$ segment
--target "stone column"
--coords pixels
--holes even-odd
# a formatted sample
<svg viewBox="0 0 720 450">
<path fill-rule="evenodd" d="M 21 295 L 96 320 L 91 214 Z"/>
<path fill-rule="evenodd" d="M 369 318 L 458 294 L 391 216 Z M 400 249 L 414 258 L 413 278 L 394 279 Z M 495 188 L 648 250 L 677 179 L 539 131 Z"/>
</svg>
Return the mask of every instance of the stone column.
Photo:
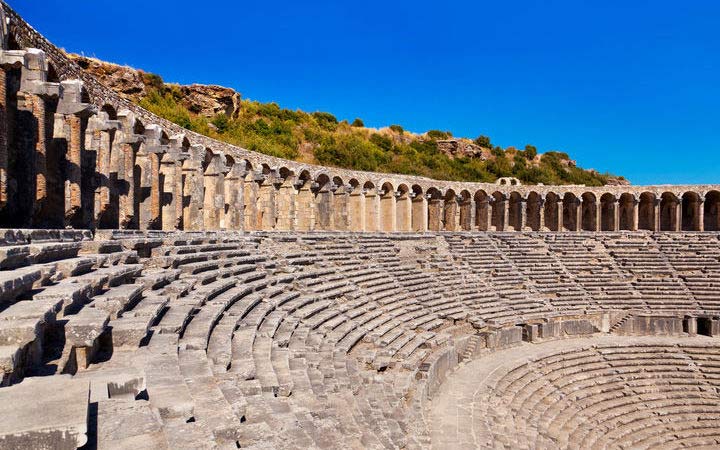
<svg viewBox="0 0 720 450">
<path fill-rule="evenodd" d="M 353 231 L 365 231 L 365 221 L 366 211 L 365 198 L 363 189 L 359 187 L 355 187 L 350 193 L 349 198 L 350 207 L 348 213 L 350 221 L 350 229 Z"/>
<path fill-rule="evenodd" d="M 575 219 L 575 230 L 573 231 L 582 231 L 583 229 L 582 222 L 583 222 L 582 218 L 583 202 L 582 198 L 577 198 L 576 200 Z"/>
<path fill-rule="evenodd" d="M 203 174 L 204 193 L 203 200 L 203 219 L 204 229 L 209 230 L 219 230 L 223 221 L 225 201 L 224 200 L 224 187 L 223 183 L 225 166 L 223 162 L 221 154 L 213 154 L 209 163 Z"/>
<path fill-rule="evenodd" d="M 620 229 L 620 202 L 617 198 L 612 202 L 613 214 L 612 231 L 619 231 Z"/>
<path fill-rule="evenodd" d="M 444 205 L 442 200 L 437 198 L 430 198 L 428 201 L 428 218 L 429 216 L 428 229 L 431 231 L 441 231 L 442 227 L 442 220 L 441 218 L 443 213 Z"/>
<path fill-rule="evenodd" d="M 504 231 L 509 230 L 509 197 L 505 196 L 504 196 L 502 200 L 503 216 L 502 224 L 500 226 L 501 229 L 497 231 Z"/>
<path fill-rule="evenodd" d="M 167 152 L 162 155 L 160 162 L 161 200 L 161 226 L 162 230 L 174 230 L 178 228 L 179 220 L 177 204 L 180 200 L 177 196 L 177 156 L 176 152 Z"/>
<path fill-rule="evenodd" d="M 676 198 L 675 201 L 675 212 L 674 231 L 678 232 L 682 230 L 682 220 L 683 216 L 682 212 L 682 198 Z"/>
<path fill-rule="evenodd" d="M 428 230 L 428 209 L 427 200 L 424 195 L 408 194 L 415 196 L 411 200 L 412 209 L 411 216 L 411 227 L 412 231 L 420 232 L 424 232 Z"/>
<path fill-rule="evenodd" d="M 256 173 L 250 169 L 245 177 L 243 195 L 244 193 L 244 214 L 245 230 L 259 230 L 258 221 L 258 191 L 259 187 L 256 181 Z"/>
<path fill-rule="evenodd" d="M 545 203 L 546 199 L 543 197 L 539 197 L 537 207 L 539 215 L 538 220 L 538 231 L 543 231 L 545 228 Z"/>
<path fill-rule="evenodd" d="M 395 194 L 394 192 L 383 192 L 379 200 L 380 202 L 380 215 L 381 231 L 392 232 L 397 231 L 397 204 Z"/>
<path fill-rule="evenodd" d="M 653 231 L 657 232 L 661 230 L 661 206 L 662 198 L 655 198 L 653 202 Z"/>
<path fill-rule="evenodd" d="M 244 163 L 234 163 L 225 177 L 224 183 L 226 208 L 225 224 L 225 228 L 231 230 L 242 230 L 244 225 L 243 220 L 243 181 L 245 174 Z"/>
<path fill-rule="evenodd" d="M 315 208 L 313 194 L 311 190 L 312 180 L 305 180 L 298 189 L 297 200 L 297 214 L 298 218 L 297 225 L 297 230 L 302 231 L 310 231 L 315 230 Z"/>
<path fill-rule="evenodd" d="M 594 231 L 601 231 L 602 227 L 601 226 L 602 203 L 599 198 L 595 200 L 595 204 Z"/>
<path fill-rule="evenodd" d="M 345 186 L 340 186 L 335 189 L 334 194 L 333 205 L 333 221 L 335 230 L 344 231 L 349 230 L 348 204 L 349 196 Z"/>
<path fill-rule="evenodd" d="M 638 200 L 633 197 L 632 204 L 632 222 L 630 225 L 631 231 L 637 231 L 639 227 L 639 204 L 640 204 L 639 200 Z"/>
<path fill-rule="evenodd" d="M 198 145 L 190 148 L 190 157 L 183 161 L 182 167 L 183 185 L 183 229 L 187 231 L 200 231 L 203 227 L 203 221 L 202 208 L 204 200 L 203 185 L 203 178 L 201 158 L 204 153 L 204 147 Z"/>
<path fill-rule="evenodd" d="M 334 208 L 333 201 L 334 195 L 332 191 L 333 187 L 330 181 L 321 186 L 315 184 L 314 202 L 315 212 L 315 229 L 328 231 L 334 228 L 333 224 Z"/>
<path fill-rule="evenodd" d="M 557 231 L 561 233 L 564 229 L 563 205 L 564 205 L 562 198 L 559 198 L 557 202 L 556 201 L 557 215 Z"/>
<path fill-rule="evenodd" d="M 367 190 L 365 194 L 366 214 L 366 218 L 365 223 L 366 231 L 375 232 L 380 230 L 380 225 L 379 221 L 380 215 L 379 213 L 380 205 L 378 192 L 376 188 L 372 188 Z"/>
<path fill-rule="evenodd" d="M 527 199 L 522 197 L 519 201 L 519 222 L 518 231 L 523 231 L 526 229 L 527 219 Z"/>
<path fill-rule="evenodd" d="M 493 210 L 493 204 L 495 201 L 495 199 L 489 196 L 486 200 L 486 207 L 485 212 L 487 217 L 486 222 L 486 231 L 493 231 L 493 219 L 494 215 Z"/>
<path fill-rule="evenodd" d="M 277 198 L 278 207 L 276 229 L 282 231 L 290 231 L 295 229 L 296 219 L 296 191 L 294 185 L 295 177 L 289 174 L 283 181 L 279 188 Z"/>
<path fill-rule="evenodd" d="M 697 220 L 698 226 L 696 227 L 698 232 L 699 231 L 704 231 L 704 206 L 705 198 L 704 196 L 700 196 L 697 202 Z"/>
<path fill-rule="evenodd" d="M 272 174 L 267 174 L 258 187 L 259 229 L 268 231 L 275 229 L 276 223 L 276 190 L 274 184 L 274 178 Z"/>
<path fill-rule="evenodd" d="M 478 213 L 477 208 L 476 202 L 471 197 L 470 201 L 469 216 L 470 225 L 469 230 L 472 231 L 477 231 L 478 229 L 477 222 L 476 218 Z"/>
</svg>

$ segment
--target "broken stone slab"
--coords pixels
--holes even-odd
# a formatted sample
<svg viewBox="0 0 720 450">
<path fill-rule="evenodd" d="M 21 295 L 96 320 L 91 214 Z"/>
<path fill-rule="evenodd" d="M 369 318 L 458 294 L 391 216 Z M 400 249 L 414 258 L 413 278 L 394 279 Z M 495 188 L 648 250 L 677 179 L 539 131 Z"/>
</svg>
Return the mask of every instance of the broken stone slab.
<svg viewBox="0 0 720 450">
<path fill-rule="evenodd" d="M 33 285 L 38 282 L 43 278 L 43 270 L 38 267 L 27 267 L 8 271 L 4 271 L 0 272 L 0 304 L 7 302 L 12 303 L 20 295 L 32 289 Z"/>
<path fill-rule="evenodd" d="M 162 424 L 153 412 L 148 401 L 128 399 L 130 400 L 122 400 L 98 401 L 97 447 L 103 449 L 127 449 L 148 448 L 159 449 L 168 447 L 162 430 Z"/>
<path fill-rule="evenodd" d="M 103 294 L 94 297 L 92 302 L 95 307 L 109 313 L 112 319 L 116 319 L 125 309 L 137 302 L 143 290 L 143 286 L 138 284 L 126 284 L 111 288 Z"/>
<path fill-rule="evenodd" d="M 0 427 L 0 448 L 17 449 L 55 449 L 62 450 L 79 448 L 87 443 L 88 419 L 89 382 L 85 380 L 74 380 L 68 376 L 28 378 L 19 384 L 0 389 Z"/>
</svg>

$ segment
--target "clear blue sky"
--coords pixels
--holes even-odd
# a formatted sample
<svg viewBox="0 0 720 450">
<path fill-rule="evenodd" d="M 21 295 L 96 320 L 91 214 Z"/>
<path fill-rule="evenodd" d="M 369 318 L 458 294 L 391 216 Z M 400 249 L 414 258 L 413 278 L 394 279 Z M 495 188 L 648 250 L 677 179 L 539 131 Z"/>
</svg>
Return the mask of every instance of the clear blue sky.
<svg viewBox="0 0 720 450">
<path fill-rule="evenodd" d="M 278 103 L 285 108 L 332 112 L 341 119 L 362 118 L 369 127 L 397 123 L 417 133 L 432 129 L 450 130 L 456 136 L 488 135 L 501 146 L 535 144 L 540 151 L 559 150 L 568 152 L 581 166 L 625 175 L 635 184 L 666 183 L 720 183 L 720 1 L 705 0 L 501 1 L 436 2 L 416 1 L 266 1 L 8 0 L 21 15 L 59 47 L 160 74 L 167 82 L 220 84 L 235 88 L 247 98 Z"/>
</svg>

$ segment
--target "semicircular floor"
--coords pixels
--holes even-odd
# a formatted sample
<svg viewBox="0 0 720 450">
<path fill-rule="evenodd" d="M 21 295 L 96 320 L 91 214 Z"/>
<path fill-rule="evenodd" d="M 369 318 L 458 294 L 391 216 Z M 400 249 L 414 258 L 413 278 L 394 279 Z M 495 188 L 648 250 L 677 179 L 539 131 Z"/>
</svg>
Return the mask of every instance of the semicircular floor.
<svg viewBox="0 0 720 450">
<path fill-rule="evenodd" d="M 704 337 L 687 338 L 598 336 L 592 338 L 572 339 L 536 344 L 528 344 L 486 355 L 467 363 L 449 377 L 433 397 L 430 414 L 432 448 L 553 448 L 568 449 L 719 448 L 720 441 L 720 349 L 712 339 Z"/>
</svg>

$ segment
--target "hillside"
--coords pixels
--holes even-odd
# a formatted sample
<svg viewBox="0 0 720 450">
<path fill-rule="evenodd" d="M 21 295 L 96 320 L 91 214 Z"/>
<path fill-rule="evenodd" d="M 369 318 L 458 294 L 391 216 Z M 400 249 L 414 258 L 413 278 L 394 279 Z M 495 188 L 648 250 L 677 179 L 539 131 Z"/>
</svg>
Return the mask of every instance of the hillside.
<svg viewBox="0 0 720 450">
<path fill-rule="evenodd" d="M 189 129 L 216 139 L 269 155 L 311 163 L 359 170 L 418 175 L 445 180 L 494 182 L 499 177 L 516 177 L 526 184 L 584 184 L 590 186 L 613 184 L 630 184 L 623 178 L 577 167 L 566 153 L 551 150 L 540 155 L 534 146 L 528 144 L 521 150 L 513 147 L 503 148 L 493 145 L 490 138 L 483 136 L 473 139 L 453 137 L 448 131 L 432 130 L 420 135 L 406 131 L 399 124 L 380 129 L 366 128 L 360 118 L 351 123 L 326 112 L 306 112 L 281 108 L 277 103 L 265 103 L 244 99 L 234 90 L 219 86 L 194 85 L 184 86 L 164 82 L 160 76 L 134 69 L 76 55 L 69 55 L 84 68 L 121 95 L 160 116 Z"/>
</svg>

